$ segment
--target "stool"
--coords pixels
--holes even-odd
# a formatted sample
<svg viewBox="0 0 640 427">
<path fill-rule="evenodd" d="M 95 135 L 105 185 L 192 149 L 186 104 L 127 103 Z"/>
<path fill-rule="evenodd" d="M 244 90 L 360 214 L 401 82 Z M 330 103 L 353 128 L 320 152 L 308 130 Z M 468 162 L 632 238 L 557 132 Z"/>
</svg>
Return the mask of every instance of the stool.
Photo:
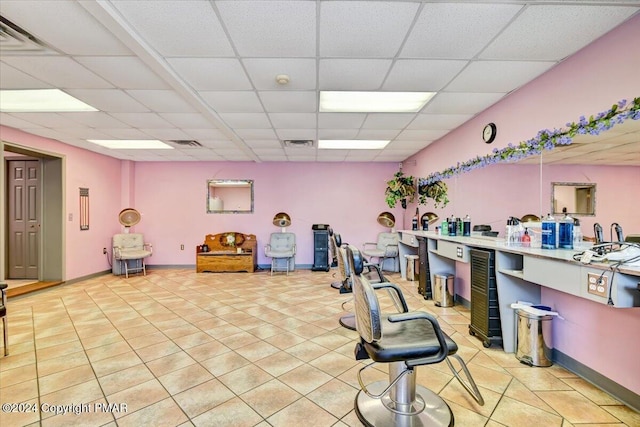
<svg viewBox="0 0 640 427">
<path fill-rule="evenodd" d="M 414 255 L 408 254 L 403 256 L 407 259 L 406 270 L 406 279 L 413 282 L 419 280 L 419 267 L 415 264 L 418 264 L 419 260 L 419 255 Z"/>
</svg>

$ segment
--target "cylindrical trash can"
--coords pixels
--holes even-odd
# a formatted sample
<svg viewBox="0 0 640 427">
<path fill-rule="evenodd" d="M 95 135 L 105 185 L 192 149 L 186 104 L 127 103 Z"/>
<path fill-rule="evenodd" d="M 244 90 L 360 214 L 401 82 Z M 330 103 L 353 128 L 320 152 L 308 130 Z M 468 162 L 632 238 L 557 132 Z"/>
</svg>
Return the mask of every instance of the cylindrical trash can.
<svg viewBox="0 0 640 427">
<path fill-rule="evenodd" d="M 419 255 L 412 255 L 408 254 L 405 255 L 406 261 L 406 280 L 411 281 L 419 281 Z"/>
<path fill-rule="evenodd" d="M 516 309 L 517 322 L 516 329 L 517 333 L 516 342 L 517 342 L 516 357 L 521 363 L 531 366 L 544 367 L 552 366 L 552 349 L 553 351 L 551 327 L 553 315 L 539 315 L 528 312 L 523 309 Z"/>
<path fill-rule="evenodd" d="M 449 307 L 454 305 L 454 276 L 450 274 L 434 274 L 434 283 L 433 296 L 435 305 L 441 307 Z"/>
</svg>

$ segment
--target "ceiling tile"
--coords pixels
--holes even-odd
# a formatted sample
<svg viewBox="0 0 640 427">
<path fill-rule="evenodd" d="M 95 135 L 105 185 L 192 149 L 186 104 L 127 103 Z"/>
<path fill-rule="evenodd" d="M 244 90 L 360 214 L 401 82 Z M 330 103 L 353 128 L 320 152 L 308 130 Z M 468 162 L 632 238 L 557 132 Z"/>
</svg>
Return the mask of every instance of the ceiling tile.
<svg viewBox="0 0 640 427">
<path fill-rule="evenodd" d="M 291 129 L 304 128 L 316 128 L 316 114 L 310 113 L 273 113 L 268 115 L 274 127 L 279 128 L 287 128 Z"/>
<path fill-rule="evenodd" d="M 470 59 L 479 53 L 521 9 L 521 5 L 468 3 L 426 3 L 423 8 L 419 17 L 405 44 L 400 56 L 401 58 Z"/>
<path fill-rule="evenodd" d="M 416 114 L 406 114 L 400 113 L 396 114 L 378 113 L 369 113 L 362 126 L 363 129 L 403 129 L 412 121 Z"/>
<path fill-rule="evenodd" d="M 112 2 L 114 6 L 144 39 L 147 43 L 164 56 L 172 57 L 233 56 L 233 51 L 228 40 L 211 4 L 204 1 L 172 1 L 166 0 L 144 1 L 131 0 Z"/>
<path fill-rule="evenodd" d="M 183 128 L 183 130 L 189 134 L 191 139 L 195 139 L 200 141 L 204 139 L 219 140 L 226 140 L 230 137 L 225 133 L 218 129 L 206 128 L 199 129 L 195 128 Z"/>
<path fill-rule="evenodd" d="M 257 95 L 252 91 L 203 91 L 199 94 L 205 102 L 218 113 L 262 113 L 264 110 Z"/>
<path fill-rule="evenodd" d="M 0 124 L 18 129 L 35 128 L 43 127 L 43 126 L 34 122 L 28 120 L 28 117 L 22 116 L 21 118 L 15 115 L 21 113 L 4 113 L 0 112 Z"/>
<path fill-rule="evenodd" d="M 417 140 L 394 140 L 387 145 L 384 150 L 415 150 L 413 151 L 420 150 L 425 147 L 431 143 L 431 141 Z"/>
<path fill-rule="evenodd" d="M 116 87 L 123 89 L 167 89 L 169 85 L 143 63 L 139 58 L 131 56 L 110 57 L 104 56 L 78 56 L 75 60 Z"/>
<path fill-rule="evenodd" d="M 426 91 L 433 92 L 441 90 L 448 83 L 461 71 L 468 62 L 459 60 L 398 60 L 394 64 L 383 86 L 383 90 L 398 91 Z"/>
<path fill-rule="evenodd" d="M 250 129 L 271 128 L 271 125 L 266 114 L 262 113 L 221 113 L 220 116 L 225 123 L 232 128 L 243 129 Z"/>
<path fill-rule="evenodd" d="M 511 92 L 526 83 L 532 80 L 555 65 L 555 62 L 509 61 L 472 61 L 446 88 L 447 91 L 458 92 Z"/>
<path fill-rule="evenodd" d="M 278 139 L 275 133 L 272 128 L 266 129 L 247 128 L 249 129 L 234 129 L 236 134 L 241 138 L 245 139 L 258 140 Z"/>
<path fill-rule="evenodd" d="M 104 128 L 100 130 L 102 130 L 109 138 L 106 139 L 150 139 L 150 135 L 147 134 L 138 129 L 130 128 Z"/>
<path fill-rule="evenodd" d="M 74 121 L 85 126 L 97 128 L 128 128 L 130 126 L 118 120 L 106 113 L 100 112 L 70 112 L 68 113 L 59 113 L 61 116 Z"/>
<path fill-rule="evenodd" d="M 449 132 L 446 130 L 430 130 L 426 129 L 424 130 L 405 130 L 401 132 L 396 138 L 396 140 L 414 140 L 433 141 L 443 136 Z"/>
<path fill-rule="evenodd" d="M 17 1 L 1 0 L 2 15 L 46 43 L 67 54 L 90 55 L 99 52 L 103 55 L 130 55 L 131 51 L 106 29 L 95 20 L 79 2 L 61 1 L 47 1 L 34 3 L 30 1 Z"/>
<path fill-rule="evenodd" d="M 130 125 L 135 128 L 143 129 L 146 128 L 151 129 L 168 128 L 172 128 L 172 125 L 164 120 L 158 115 L 154 113 L 113 113 L 112 116 L 121 121 Z"/>
<path fill-rule="evenodd" d="M 254 87 L 258 90 L 316 90 L 316 59 L 266 58 L 245 58 L 242 61 Z M 276 76 L 282 74 L 289 75 L 290 79 L 289 84 L 283 85 L 279 84 L 276 80 Z"/>
<path fill-rule="evenodd" d="M 392 63 L 392 60 L 372 59 L 321 59 L 319 67 L 319 86 L 321 90 L 351 90 L 356 91 L 380 89 L 384 79 L 387 74 Z"/>
<path fill-rule="evenodd" d="M 276 133 L 281 140 L 295 139 L 302 140 L 302 139 L 307 140 L 316 140 L 316 129 L 275 129 Z"/>
<path fill-rule="evenodd" d="M 354 139 L 357 137 L 359 130 L 357 129 L 318 129 L 318 139 L 332 139 L 336 140 L 349 139 Z"/>
<path fill-rule="evenodd" d="M 500 93 L 439 93 L 423 108 L 422 113 L 447 114 L 474 114 L 487 108 L 502 98 L 506 94 Z"/>
<path fill-rule="evenodd" d="M 598 37 L 621 23 L 640 9 L 636 7 L 591 5 L 530 5 L 481 53 L 480 58 L 503 59 L 540 60 L 558 60 L 562 59 L 588 44 Z M 535 33 L 535 37 L 530 36 Z"/>
<path fill-rule="evenodd" d="M 253 149 L 272 148 L 270 149 L 277 148 L 282 148 L 281 142 L 276 139 L 272 140 L 244 140 L 247 146 Z"/>
<path fill-rule="evenodd" d="M 56 87 L 64 89 L 71 88 L 109 88 L 113 87 L 111 84 L 73 60 L 66 57 L 38 56 L 13 56 L 3 55 L 2 60 L 12 66 L 19 69 L 32 76 Z"/>
<path fill-rule="evenodd" d="M 242 67 L 239 60 L 230 58 L 172 58 L 167 61 L 185 82 L 198 91 L 204 91 L 209 90 L 213 91 L 238 90 L 251 90 L 251 84 Z"/>
<path fill-rule="evenodd" d="M 262 91 L 259 95 L 266 111 L 270 113 L 284 113 L 288 112 L 292 113 L 301 112 L 315 112 L 317 109 L 317 96 L 315 91 L 296 92 Z"/>
<path fill-rule="evenodd" d="M 335 129 L 339 128 L 354 129 L 360 128 L 366 118 L 366 114 L 362 113 L 318 113 L 318 127 L 321 128 Z"/>
<path fill-rule="evenodd" d="M 320 2 L 320 55 L 332 57 L 382 57 L 391 58 L 396 56 L 419 7 L 418 3 L 347 1 Z"/>
<path fill-rule="evenodd" d="M 44 89 L 54 87 L 50 85 L 23 72 L 1 61 L 0 62 L 0 89 Z"/>
<path fill-rule="evenodd" d="M 159 115 L 177 127 L 192 128 L 197 128 L 201 129 L 206 128 L 216 128 L 213 124 L 202 115 L 198 113 L 160 113 Z"/>
<path fill-rule="evenodd" d="M 280 148 L 252 148 L 252 150 L 255 154 L 259 156 L 266 155 L 273 156 L 284 155 L 285 153 L 282 147 L 278 147 Z"/>
<path fill-rule="evenodd" d="M 278 156 L 270 155 L 262 155 L 261 157 L 260 155 L 260 160 L 264 161 L 273 162 L 284 162 L 288 160 L 286 155 L 276 155 Z"/>
<path fill-rule="evenodd" d="M 454 129 L 474 116 L 471 114 L 418 114 L 414 120 L 407 127 L 407 129 L 421 129 L 425 128 L 438 129 L 445 129 L 449 130 Z"/>
<path fill-rule="evenodd" d="M 357 139 L 362 139 L 385 140 L 391 140 L 397 137 L 401 130 L 399 129 L 361 129 L 357 135 Z"/>
<path fill-rule="evenodd" d="M 25 112 L 27 113 L 11 113 L 12 117 L 31 123 L 35 124 L 36 127 L 61 128 L 67 126 L 73 128 L 82 126 L 78 122 L 56 113 Z"/>
<path fill-rule="evenodd" d="M 188 103 L 179 95 L 175 91 L 167 90 L 127 90 L 126 92 L 135 99 L 152 110 L 159 113 L 190 113 L 195 112 L 195 108 Z"/>
<path fill-rule="evenodd" d="M 112 89 L 71 89 L 66 91 L 71 95 L 94 107 L 104 112 L 122 112 L 129 113 L 148 112 L 149 109 L 135 100 L 126 93 L 120 90 Z"/>
<path fill-rule="evenodd" d="M 216 1 L 221 18 L 229 33 L 236 49 L 241 56 L 256 57 L 313 57 L 316 53 L 316 2 L 300 1 Z"/>
<path fill-rule="evenodd" d="M 139 129 L 152 137 L 156 139 L 163 140 L 186 140 L 190 139 L 189 135 L 180 129 L 172 128 L 157 128 L 159 129 L 151 128 L 153 129 L 145 128 Z"/>
<path fill-rule="evenodd" d="M 232 141 L 226 140 L 204 140 L 200 139 L 199 142 L 205 147 L 216 150 L 221 149 L 237 149 L 237 144 Z"/>
</svg>

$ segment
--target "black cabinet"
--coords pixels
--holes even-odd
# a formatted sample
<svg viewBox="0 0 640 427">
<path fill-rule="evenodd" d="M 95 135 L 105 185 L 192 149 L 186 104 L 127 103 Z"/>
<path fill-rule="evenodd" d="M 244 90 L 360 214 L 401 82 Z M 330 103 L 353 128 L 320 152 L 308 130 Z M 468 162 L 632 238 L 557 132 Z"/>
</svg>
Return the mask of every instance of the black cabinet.
<svg viewBox="0 0 640 427">
<path fill-rule="evenodd" d="M 482 339 L 484 347 L 489 347 L 494 341 L 502 345 L 502 338 L 495 268 L 495 252 L 491 250 L 470 249 L 471 275 L 471 322 L 469 326 L 469 334 L 477 336 Z"/>
<path fill-rule="evenodd" d="M 431 277 L 428 259 L 427 246 L 427 239 L 423 237 L 419 236 L 417 237 L 418 243 L 419 270 L 418 293 L 422 295 L 426 299 L 432 299 L 432 294 Z"/>
<path fill-rule="evenodd" d="M 313 240 L 314 242 L 314 263 L 312 267 L 312 271 L 330 271 L 329 256 L 329 225 L 323 224 L 314 224 L 312 228 L 314 236 Z"/>
</svg>

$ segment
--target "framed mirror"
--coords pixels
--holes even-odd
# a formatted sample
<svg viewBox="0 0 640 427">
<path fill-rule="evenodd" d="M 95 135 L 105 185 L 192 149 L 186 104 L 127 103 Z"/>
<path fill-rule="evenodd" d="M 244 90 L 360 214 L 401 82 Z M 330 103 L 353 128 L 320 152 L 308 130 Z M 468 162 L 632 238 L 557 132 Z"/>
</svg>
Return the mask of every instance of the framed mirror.
<svg viewBox="0 0 640 427">
<path fill-rule="evenodd" d="M 253 180 L 233 180 L 231 179 L 221 180 L 212 179 L 207 181 L 207 213 L 217 214 L 222 213 L 253 213 L 253 203 L 254 199 L 253 188 Z"/>
<path fill-rule="evenodd" d="M 572 216 L 595 216 L 596 192 L 596 184 L 592 183 L 552 182 L 551 195 L 551 206 L 553 214 L 560 214 L 567 213 Z"/>
</svg>

